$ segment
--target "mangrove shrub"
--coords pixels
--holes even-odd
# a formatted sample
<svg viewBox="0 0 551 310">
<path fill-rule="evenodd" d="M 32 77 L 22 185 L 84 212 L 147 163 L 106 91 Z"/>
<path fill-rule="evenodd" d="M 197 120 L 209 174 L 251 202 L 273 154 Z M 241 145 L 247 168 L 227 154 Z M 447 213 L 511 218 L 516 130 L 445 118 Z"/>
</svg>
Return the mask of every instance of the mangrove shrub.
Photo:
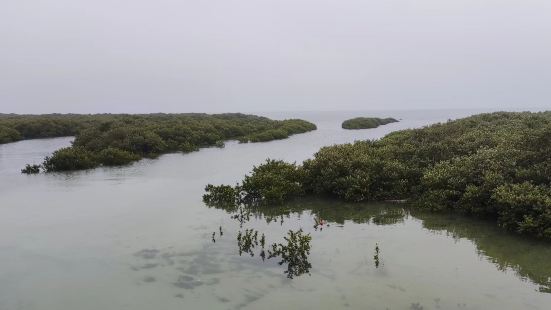
<svg viewBox="0 0 551 310">
<path fill-rule="evenodd" d="M 479 217 L 495 219 L 498 224 L 509 230 L 551 240 L 551 112 L 523 113 L 496 112 L 478 115 L 421 128 L 394 132 L 379 140 L 358 142 L 321 148 L 314 156 L 299 166 L 293 165 L 293 169 L 300 172 L 300 177 L 295 179 L 290 195 L 280 195 L 274 200 L 278 202 L 301 194 L 330 195 L 349 201 L 388 200 L 408 199 L 418 207 L 437 211 L 452 210 Z M 250 182 L 247 190 L 259 201 L 268 196 L 255 194 L 272 188 L 267 184 L 289 179 L 287 169 L 273 169 L 273 163 L 267 162 L 264 166 L 255 167 L 254 171 L 270 170 L 266 182 Z"/>
</svg>

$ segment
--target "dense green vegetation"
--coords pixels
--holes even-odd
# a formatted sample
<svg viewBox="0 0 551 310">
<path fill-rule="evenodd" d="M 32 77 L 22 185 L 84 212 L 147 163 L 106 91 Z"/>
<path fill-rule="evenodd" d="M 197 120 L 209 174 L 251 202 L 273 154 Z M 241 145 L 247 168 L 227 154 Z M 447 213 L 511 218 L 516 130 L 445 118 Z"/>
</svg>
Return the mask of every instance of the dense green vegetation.
<svg viewBox="0 0 551 310">
<path fill-rule="evenodd" d="M 423 128 L 394 132 L 377 141 L 364 141 L 322 148 L 312 159 L 307 160 L 301 165 L 272 161 L 254 169 L 252 174 L 244 179 L 248 187 L 239 185 L 234 188 L 239 198 L 252 195 L 254 204 L 278 202 L 302 195 L 329 195 L 348 201 L 393 200 L 407 199 L 416 206 L 435 211 L 453 210 L 479 217 L 495 218 L 499 225 L 509 230 L 551 240 L 551 150 L 551 112 L 531 113 L 527 112 L 519 113 L 498 112 L 489 114 L 483 114 Z M 216 191 L 216 187 L 211 187 L 206 197 Z M 235 203 L 248 203 L 240 199 Z"/>
<path fill-rule="evenodd" d="M 215 186 L 209 183 L 205 189 L 206 193 L 203 197 L 203 201 L 209 205 L 215 206 L 220 205 L 237 205 L 242 204 L 251 205 L 273 203 L 280 204 L 292 198 L 301 196 L 305 193 L 301 185 L 304 183 L 302 169 L 295 164 L 286 163 L 282 161 L 268 160 L 263 165 L 253 167 L 252 175 L 246 175 L 241 184 L 238 184 L 234 187 L 226 185 Z"/>
<path fill-rule="evenodd" d="M 144 157 L 154 157 L 160 154 L 171 152 L 188 152 L 195 151 L 202 147 L 223 147 L 225 140 L 238 140 L 243 143 L 267 141 L 286 138 L 293 134 L 302 133 L 317 129 L 314 124 L 302 120 L 292 119 L 279 121 L 257 116 L 234 113 L 236 114 L 174 114 L 120 115 L 103 114 L 99 115 L 0 115 L 0 144 L 25 139 L 76 135 L 75 141 L 71 147 L 58 150 L 44 160 L 43 167 L 45 171 L 61 171 L 93 168 L 101 165 L 110 166 L 126 164 Z"/>
<path fill-rule="evenodd" d="M 0 114 L 0 144 L 14 142 L 27 139 L 46 138 L 68 136 L 74 136 L 81 130 L 96 124 L 115 120 L 124 117 L 121 115 L 112 115 L 108 114 L 90 115 L 64 114 L 32 115 Z"/>
<path fill-rule="evenodd" d="M 398 122 L 398 120 L 391 118 L 386 118 L 364 117 L 359 117 L 346 120 L 342 123 L 342 129 L 367 129 L 374 128 L 394 122 Z"/>
</svg>

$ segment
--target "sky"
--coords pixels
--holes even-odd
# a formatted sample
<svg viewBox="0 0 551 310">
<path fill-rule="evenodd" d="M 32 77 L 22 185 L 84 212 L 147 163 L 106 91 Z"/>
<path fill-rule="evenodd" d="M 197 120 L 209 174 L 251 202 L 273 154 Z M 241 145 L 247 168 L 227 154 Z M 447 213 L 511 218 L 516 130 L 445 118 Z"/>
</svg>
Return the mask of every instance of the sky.
<svg viewBox="0 0 551 310">
<path fill-rule="evenodd" d="M 538 107 L 551 109 L 551 0 L 80 0 L 5 0 L 0 2 L 0 113 L 80 113 L 235 112 L 317 110 L 356 110 L 478 108 L 502 110 Z"/>
</svg>

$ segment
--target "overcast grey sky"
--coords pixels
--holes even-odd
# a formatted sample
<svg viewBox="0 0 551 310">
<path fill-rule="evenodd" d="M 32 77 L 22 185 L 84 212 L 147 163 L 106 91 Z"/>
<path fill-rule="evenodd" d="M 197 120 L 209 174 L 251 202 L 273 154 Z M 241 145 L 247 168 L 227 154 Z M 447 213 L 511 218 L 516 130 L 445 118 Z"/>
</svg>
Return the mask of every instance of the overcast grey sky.
<svg viewBox="0 0 551 310">
<path fill-rule="evenodd" d="M 492 108 L 499 109 L 533 107 L 551 108 L 551 0 L 87 0 L 1 0 L 0 5 L 0 112 L 31 113 L 66 112 L 211 112 L 234 111 L 410 109 L 423 108 Z"/>
</svg>

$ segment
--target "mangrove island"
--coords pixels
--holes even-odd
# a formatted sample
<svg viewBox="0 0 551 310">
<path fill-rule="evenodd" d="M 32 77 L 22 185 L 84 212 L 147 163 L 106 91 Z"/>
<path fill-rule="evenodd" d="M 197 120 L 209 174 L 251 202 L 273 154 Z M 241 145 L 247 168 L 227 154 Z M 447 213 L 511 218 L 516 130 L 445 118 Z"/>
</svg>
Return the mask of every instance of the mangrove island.
<svg viewBox="0 0 551 310">
<path fill-rule="evenodd" d="M 404 130 L 391 133 L 379 140 L 366 141 L 323 147 L 310 159 L 304 161 L 301 165 L 275 160 L 268 160 L 263 164 L 253 168 L 251 175 L 247 175 L 241 183 L 233 187 L 208 185 L 203 199 L 208 204 L 248 204 L 259 205 L 283 203 L 294 198 L 311 195 L 326 195 L 353 202 L 368 201 L 405 200 L 415 207 L 435 211 L 455 211 L 477 217 L 494 219 L 501 227 L 514 232 L 551 240 L 551 130 L 551 112 L 496 112 L 435 124 L 424 128 Z"/>
<path fill-rule="evenodd" d="M 346 120 L 341 125 L 343 129 L 367 129 L 376 128 L 382 125 L 385 125 L 391 123 L 398 122 L 398 120 L 391 118 L 387 118 L 365 117 L 358 117 Z"/>
<path fill-rule="evenodd" d="M 267 141 L 286 138 L 291 135 L 316 130 L 316 125 L 300 119 L 274 120 L 264 117 L 237 113 L 217 114 L 190 114 L 144 114 L 140 115 L 120 114 L 79 115 L 73 114 L 25 115 L 4 114 L 0 116 L 0 143 L 7 143 L 27 139 L 72 136 L 76 136 L 72 146 L 55 151 L 51 156 L 46 157 L 40 168 L 48 172 L 88 169 L 100 166 L 114 166 L 127 164 L 145 157 L 155 157 L 161 154 L 172 152 L 191 152 L 203 147 L 223 147 L 226 140 L 237 140 L 242 143 Z M 37 173 L 39 168 L 36 164 L 27 166 L 21 171 L 25 173 Z"/>
</svg>

